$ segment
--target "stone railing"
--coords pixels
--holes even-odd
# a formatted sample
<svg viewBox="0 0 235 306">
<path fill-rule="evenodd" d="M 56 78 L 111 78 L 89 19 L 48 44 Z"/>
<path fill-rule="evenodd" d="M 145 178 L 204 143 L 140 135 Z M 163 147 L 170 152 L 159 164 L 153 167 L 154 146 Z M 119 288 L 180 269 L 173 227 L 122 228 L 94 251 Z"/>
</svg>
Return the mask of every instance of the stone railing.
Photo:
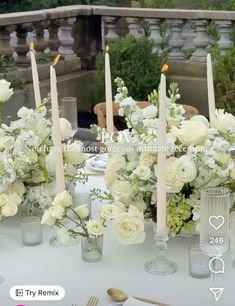
<svg viewBox="0 0 235 306">
<path fill-rule="evenodd" d="M 14 55 L 15 64 L 20 66 L 25 65 L 30 61 L 27 55 L 29 49 L 28 45 L 30 41 L 35 41 L 35 46 L 38 56 L 45 52 L 54 56 L 57 52 L 61 53 L 65 60 L 74 58 L 78 56 L 82 58 L 86 61 L 94 57 L 98 51 L 108 43 L 115 41 L 120 35 L 129 34 L 136 36 L 144 35 L 143 24 L 146 26 L 149 36 L 154 42 L 155 50 L 161 53 L 163 48 L 170 48 L 169 59 L 181 60 L 186 58 L 186 54 L 185 50 L 191 49 L 192 55 L 189 61 L 204 61 L 207 53 L 207 49 L 211 46 L 212 41 L 208 34 L 208 25 L 213 21 L 218 30 L 219 36 L 217 43 L 219 47 L 223 52 L 229 48 L 233 44 L 230 37 L 231 32 L 234 27 L 235 16 L 234 12 L 222 11 L 213 11 L 149 9 L 120 8 L 97 6 L 80 6 L 76 5 L 38 11 L 7 14 L 0 15 L 0 54 Z"/>
</svg>

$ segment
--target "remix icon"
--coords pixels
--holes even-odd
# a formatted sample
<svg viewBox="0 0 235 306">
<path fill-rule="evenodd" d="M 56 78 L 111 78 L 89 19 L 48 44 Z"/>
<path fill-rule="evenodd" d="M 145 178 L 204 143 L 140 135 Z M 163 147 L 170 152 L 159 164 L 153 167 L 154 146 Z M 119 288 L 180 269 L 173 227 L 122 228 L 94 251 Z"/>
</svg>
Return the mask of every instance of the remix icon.
<svg viewBox="0 0 235 306">
<path fill-rule="evenodd" d="M 224 290 L 224 288 L 209 288 L 210 290 L 214 295 L 216 302 L 219 301 L 220 298 Z"/>
<path fill-rule="evenodd" d="M 23 297 L 23 289 L 16 289 L 16 296 L 19 297 Z"/>
</svg>

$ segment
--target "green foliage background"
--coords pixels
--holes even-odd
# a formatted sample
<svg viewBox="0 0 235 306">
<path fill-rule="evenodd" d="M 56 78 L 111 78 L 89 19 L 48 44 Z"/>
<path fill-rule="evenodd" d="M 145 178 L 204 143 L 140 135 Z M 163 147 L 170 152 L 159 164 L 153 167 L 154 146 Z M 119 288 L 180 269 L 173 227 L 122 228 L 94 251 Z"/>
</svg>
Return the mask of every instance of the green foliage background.
<svg viewBox="0 0 235 306">
<path fill-rule="evenodd" d="M 153 43 L 147 37 L 137 38 L 130 36 L 121 38 L 109 46 L 110 62 L 112 74 L 113 88 L 113 95 L 116 91 L 116 87 L 113 80 L 117 77 L 121 77 L 125 82 L 131 96 L 137 100 L 146 100 L 149 93 L 158 86 L 160 78 L 161 68 L 164 61 L 163 56 L 158 56 L 153 52 Z M 97 57 L 96 65 L 97 69 L 97 74 L 92 87 L 93 97 L 94 103 L 105 101 L 104 92 L 105 94 L 104 67 L 104 54 L 100 53 Z"/>
</svg>

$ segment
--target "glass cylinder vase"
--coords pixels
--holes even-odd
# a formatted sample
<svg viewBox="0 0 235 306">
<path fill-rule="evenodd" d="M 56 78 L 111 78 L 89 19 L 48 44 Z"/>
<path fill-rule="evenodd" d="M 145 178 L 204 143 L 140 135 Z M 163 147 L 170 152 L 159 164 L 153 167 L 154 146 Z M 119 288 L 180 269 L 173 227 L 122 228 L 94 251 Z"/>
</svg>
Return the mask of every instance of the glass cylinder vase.
<svg viewBox="0 0 235 306">
<path fill-rule="evenodd" d="M 221 256 L 228 250 L 229 246 L 229 221 L 230 199 L 230 193 L 227 188 L 217 187 L 212 187 L 201 190 L 200 216 L 200 243 L 201 249 L 211 256 Z"/>
<path fill-rule="evenodd" d="M 193 245 L 190 247 L 189 248 L 189 273 L 192 277 L 197 278 L 206 278 L 210 277 L 211 273 L 209 266 L 210 256 L 201 250 L 200 245 L 196 244 L 198 245 Z"/>
<path fill-rule="evenodd" d="M 21 228 L 23 244 L 27 246 L 33 246 L 38 245 L 42 243 L 42 228 L 41 221 L 39 217 L 31 216 L 27 216 L 29 217 L 24 217 L 21 222 Z"/>
<path fill-rule="evenodd" d="M 93 237 L 82 237 L 81 240 L 81 253 L 83 261 L 90 262 L 97 262 L 102 260 L 103 250 L 103 235 L 99 235 L 101 236 Z"/>
<path fill-rule="evenodd" d="M 73 130 L 77 130 L 78 128 L 78 119 L 77 98 L 75 97 L 63 97 L 60 99 L 61 111 L 61 115 L 64 119 L 65 118 L 71 123 Z"/>
</svg>

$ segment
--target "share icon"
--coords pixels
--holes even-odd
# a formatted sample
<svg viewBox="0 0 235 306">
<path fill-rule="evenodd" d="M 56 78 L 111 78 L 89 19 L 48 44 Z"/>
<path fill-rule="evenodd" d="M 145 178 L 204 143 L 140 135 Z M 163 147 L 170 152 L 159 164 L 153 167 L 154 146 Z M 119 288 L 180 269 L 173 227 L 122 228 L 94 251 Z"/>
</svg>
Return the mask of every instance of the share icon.
<svg viewBox="0 0 235 306">
<path fill-rule="evenodd" d="M 210 290 L 214 295 L 216 302 L 219 301 L 220 298 L 224 290 L 224 288 L 209 288 Z"/>
</svg>

